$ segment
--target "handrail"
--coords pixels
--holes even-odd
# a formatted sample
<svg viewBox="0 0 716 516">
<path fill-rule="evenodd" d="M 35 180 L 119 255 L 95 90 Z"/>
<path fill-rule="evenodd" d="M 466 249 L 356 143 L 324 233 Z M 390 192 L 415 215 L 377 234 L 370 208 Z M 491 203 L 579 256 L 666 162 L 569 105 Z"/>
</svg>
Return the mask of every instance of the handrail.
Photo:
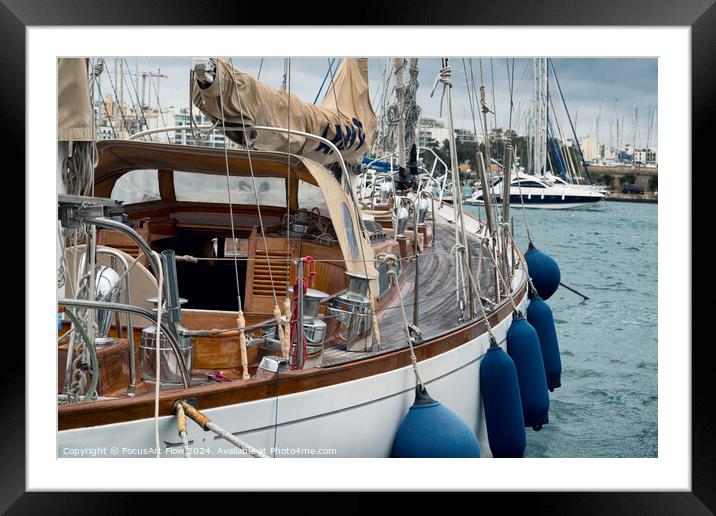
<svg viewBox="0 0 716 516">
<path fill-rule="evenodd" d="M 139 234 L 132 228 L 123 223 L 108 218 L 100 217 L 86 219 L 86 223 L 107 229 L 112 229 L 123 233 L 133 240 L 141 249 L 144 254 L 147 258 L 153 270 L 155 276 L 158 278 L 161 265 L 157 260 L 153 252 L 149 246 Z"/>
<path fill-rule="evenodd" d="M 119 303 L 114 303 L 84 300 L 80 299 L 73 299 L 59 298 L 58 304 L 64 306 L 72 306 L 80 308 L 93 309 L 109 309 L 138 315 L 160 326 L 163 334 L 165 334 L 179 365 L 183 383 L 185 388 L 190 388 L 191 379 L 177 342 L 177 337 L 174 333 L 173 329 L 163 321 L 157 321 L 156 316 L 150 311 L 140 307 Z"/>
</svg>

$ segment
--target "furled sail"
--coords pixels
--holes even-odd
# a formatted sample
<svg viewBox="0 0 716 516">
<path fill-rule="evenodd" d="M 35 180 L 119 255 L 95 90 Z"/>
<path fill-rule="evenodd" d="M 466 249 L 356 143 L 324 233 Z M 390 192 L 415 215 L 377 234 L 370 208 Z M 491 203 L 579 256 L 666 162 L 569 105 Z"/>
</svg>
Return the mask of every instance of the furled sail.
<svg viewBox="0 0 716 516">
<path fill-rule="evenodd" d="M 57 62 L 58 92 L 58 141 L 93 141 L 94 133 L 87 63 L 87 58 L 59 58 Z"/>
<path fill-rule="evenodd" d="M 368 152 L 375 136 L 377 121 L 369 99 L 367 59 L 343 59 L 323 102 L 319 105 L 305 103 L 295 96 L 284 91 L 272 88 L 222 60 L 216 61 L 216 77 L 209 86 L 195 78 L 192 85 L 193 103 L 212 121 L 223 120 L 223 127 L 254 126 L 289 127 L 289 108 L 291 129 L 324 137 L 335 144 L 348 164 L 360 164 L 364 154 Z M 257 150 L 273 150 L 285 152 L 289 151 L 289 138 L 287 133 L 251 130 L 245 133 L 241 131 L 226 131 L 227 137 L 240 144 L 247 143 Z M 293 134 L 290 140 L 290 153 L 303 155 L 326 166 L 339 160 L 334 152 L 327 144 Z"/>
</svg>

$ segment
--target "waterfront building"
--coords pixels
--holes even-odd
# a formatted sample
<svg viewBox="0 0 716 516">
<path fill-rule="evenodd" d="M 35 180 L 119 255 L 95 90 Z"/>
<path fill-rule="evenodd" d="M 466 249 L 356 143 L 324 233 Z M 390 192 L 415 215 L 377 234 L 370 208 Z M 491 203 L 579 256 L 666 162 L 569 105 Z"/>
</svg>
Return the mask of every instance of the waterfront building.
<svg viewBox="0 0 716 516">
<path fill-rule="evenodd" d="M 424 117 L 420 117 L 418 124 L 418 144 L 423 147 L 428 146 L 431 140 L 433 140 L 441 144 L 445 140 L 450 140 L 450 133 L 444 120 L 438 118 Z"/>
</svg>

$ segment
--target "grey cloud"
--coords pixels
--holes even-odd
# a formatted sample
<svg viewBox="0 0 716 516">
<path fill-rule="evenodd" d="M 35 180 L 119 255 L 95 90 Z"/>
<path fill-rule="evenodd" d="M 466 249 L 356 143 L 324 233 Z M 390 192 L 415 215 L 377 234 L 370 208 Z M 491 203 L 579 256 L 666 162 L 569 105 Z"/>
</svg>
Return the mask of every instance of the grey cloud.
<svg viewBox="0 0 716 516">
<path fill-rule="evenodd" d="M 657 81 L 658 63 L 656 58 L 554 58 L 553 62 L 572 117 L 576 114 L 578 123 L 577 133 L 581 137 L 594 133 L 595 121 L 601 107 L 604 127 L 614 126 L 617 118 L 624 120 L 627 138 L 633 133 L 633 107 L 637 106 L 639 114 L 639 134 L 646 136 L 649 108 L 657 105 Z M 139 58 L 138 63 L 140 72 L 159 69 L 169 77 L 162 80 L 159 88 L 161 105 L 188 106 L 188 76 L 191 58 Z M 497 125 L 505 127 L 509 124 L 509 95 L 507 66 L 504 58 L 482 58 L 483 75 L 489 104 L 494 107 L 497 114 Z M 312 102 L 328 69 L 328 58 L 291 58 L 291 91 L 307 102 Z M 525 133 L 525 121 L 532 102 L 532 76 L 531 59 L 515 59 L 512 125 L 520 133 Z M 418 98 L 424 116 L 439 116 L 442 85 L 438 86 L 434 97 L 430 97 L 430 91 L 441 66 L 439 58 L 421 58 L 418 63 L 420 68 Z M 453 109 L 456 127 L 473 128 L 462 57 L 450 59 L 453 83 Z M 284 58 L 265 58 L 261 67 L 261 80 L 276 88 L 280 86 L 284 70 Z M 370 58 L 369 63 L 370 92 L 375 111 L 387 58 Z M 233 64 L 256 76 L 261 62 L 260 58 L 233 57 Z M 553 91 L 553 99 L 566 133 L 567 120 L 557 92 Z M 471 58 L 476 83 L 480 83 L 480 58 Z M 102 84 L 104 94 L 111 92 L 105 77 Z M 130 69 L 135 70 L 135 58 L 128 58 Z M 109 71 L 113 70 L 113 61 L 110 57 L 107 62 Z M 490 114 L 489 123 L 494 124 L 494 116 Z M 618 99 L 616 113 L 614 109 L 614 99 Z M 469 74 L 469 59 L 465 61 Z M 494 71 L 494 100 L 492 72 Z M 553 81 L 551 88 L 556 89 Z"/>
</svg>

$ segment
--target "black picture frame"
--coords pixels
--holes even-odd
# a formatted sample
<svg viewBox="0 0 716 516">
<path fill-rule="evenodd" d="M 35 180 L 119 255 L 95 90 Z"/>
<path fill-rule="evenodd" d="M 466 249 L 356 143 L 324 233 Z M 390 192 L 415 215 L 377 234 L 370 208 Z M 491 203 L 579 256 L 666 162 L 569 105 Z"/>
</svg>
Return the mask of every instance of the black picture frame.
<svg viewBox="0 0 716 516">
<path fill-rule="evenodd" d="M 716 83 L 716 0 L 633 0 L 629 1 L 605 0 L 577 4 L 568 0 L 474 3 L 412 1 L 409 6 L 404 3 L 363 2 L 350 15 L 337 5 L 309 10 L 303 6 L 304 20 L 297 20 L 295 11 L 277 6 L 223 1 L 201 4 L 184 0 L 160 1 L 114 0 L 46 2 L 38 0 L 0 0 L 0 45 L 2 49 L 3 91 L 0 101 L 3 105 L 2 142 L 18 160 L 15 169 L 24 171 L 25 141 L 25 85 L 26 51 L 25 27 L 37 25 L 199 25 L 233 24 L 250 25 L 295 23 L 299 21 L 313 25 L 333 25 L 342 20 L 354 24 L 427 25 L 526 25 L 689 26 L 691 30 L 692 112 L 692 149 L 710 149 L 710 127 L 714 122 Z M 691 343 L 692 372 L 692 492 L 644 492 L 477 494 L 485 501 L 497 502 L 502 512 L 527 504 L 533 513 L 568 514 L 712 514 L 716 509 L 716 419 L 714 415 L 712 395 L 716 390 L 709 354 L 710 339 L 697 340 L 694 333 L 694 341 L 674 343 L 687 352 Z M 33 444 L 25 442 L 25 382 L 25 357 L 23 348 L 12 341 L 12 332 L 6 332 L 3 355 L 1 411 L 3 415 L 0 468 L 0 510 L 13 514 L 69 513 L 74 514 L 128 514 L 149 506 L 131 493 L 25 493 L 25 450 Z M 186 504 L 185 498 L 167 493 L 162 496 L 162 513 Z M 340 503 L 354 510 L 369 502 L 362 496 L 354 492 Z M 17 257 L 9 270 L 26 269 Z M 272 498 L 268 505 L 284 504 L 283 498 Z M 221 504 L 222 511 L 228 508 L 212 495 L 211 503 Z M 693 171 L 700 155 L 693 152 Z M 692 335 L 691 322 L 683 334 Z M 91 468 L 82 468 L 83 473 L 91 473 Z"/>
</svg>

